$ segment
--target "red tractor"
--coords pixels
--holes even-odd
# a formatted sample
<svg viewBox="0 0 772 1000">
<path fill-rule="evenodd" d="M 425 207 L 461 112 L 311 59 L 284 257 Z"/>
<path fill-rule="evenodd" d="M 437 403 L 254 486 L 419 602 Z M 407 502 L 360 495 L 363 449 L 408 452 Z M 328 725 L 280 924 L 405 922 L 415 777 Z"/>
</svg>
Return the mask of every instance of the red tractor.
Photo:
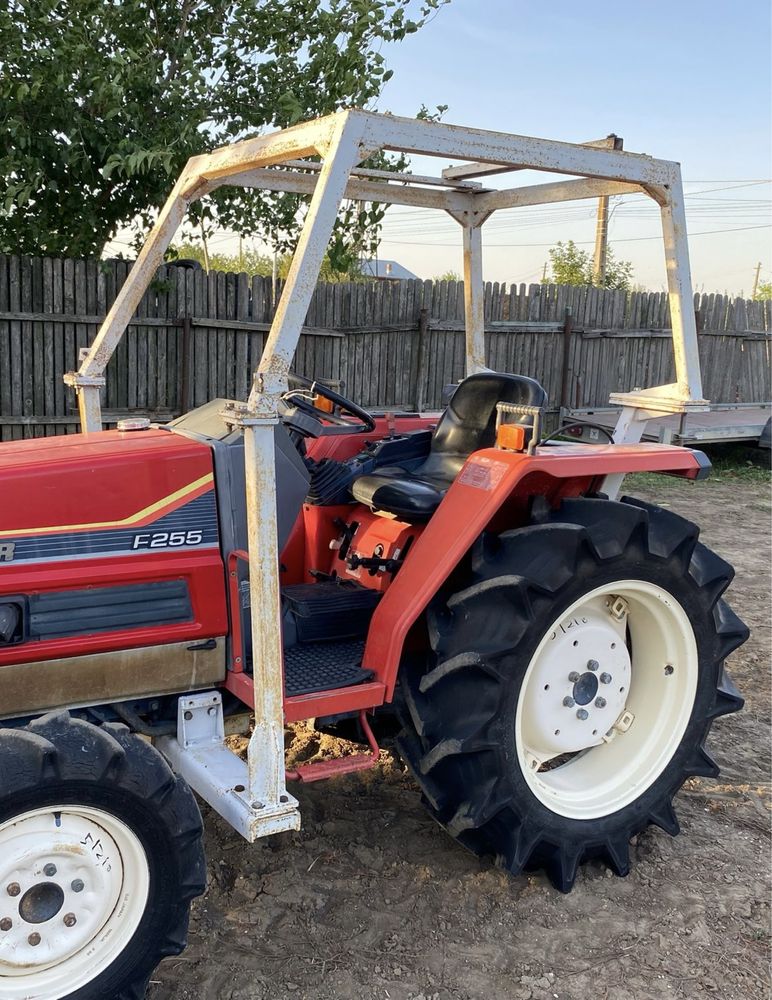
<svg viewBox="0 0 772 1000">
<path fill-rule="evenodd" d="M 401 721 L 398 749 L 410 765 L 431 815 L 462 845 L 512 871 L 544 869 L 558 890 L 569 891 L 582 861 L 600 859 L 619 875 L 627 874 L 629 839 L 652 823 L 677 834 L 672 799 L 687 777 L 719 773 L 704 745 L 713 719 L 743 705 L 723 666 L 748 631 L 722 600 L 732 568 L 698 541 L 698 528 L 680 516 L 617 493 L 624 474 L 649 470 L 699 480 L 710 466 L 699 451 L 637 442 L 650 414 L 703 408 L 678 165 L 622 152 L 348 111 L 195 159 L 187 167 L 78 373 L 66 377 L 79 395 L 81 434 L 0 445 L 0 996 L 5 1000 L 139 1000 L 158 961 L 184 948 L 190 901 L 205 888 L 201 819 L 192 788 L 249 840 L 300 825 L 291 785 L 375 765 L 377 721 L 389 710 Z M 620 396 L 621 416 L 612 442 L 599 446 L 565 443 L 541 433 L 546 394 L 533 379 L 484 369 L 480 225 L 497 208 L 618 193 L 643 190 L 660 202 L 668 264 L 677 382 Z M 103 432 L 99 396 L 105 366 L 190 201 L 226 182 L 311 193 L 307 222 L 248 403 L 216 400 L 161 427 L 130 420 Z M 444 208 L 464 227 L 468 370 L 442 414 L 373 415 L 325 384 L 290 379 L 289 368 L 330 231 L 342 197 Z M 307 718 L 370 746 L 370 751 L 286 770 L 283 728 Z M 355 166 L 379 147 L 466 160 L 437 178 L 364 172 Z M 581 179 L 495 192 L 468 178 L 526 167 L 577 175 Z M 228 750 L 224 732 L 248 710 L 255 713 L 247 761 Z"/>
</svg>

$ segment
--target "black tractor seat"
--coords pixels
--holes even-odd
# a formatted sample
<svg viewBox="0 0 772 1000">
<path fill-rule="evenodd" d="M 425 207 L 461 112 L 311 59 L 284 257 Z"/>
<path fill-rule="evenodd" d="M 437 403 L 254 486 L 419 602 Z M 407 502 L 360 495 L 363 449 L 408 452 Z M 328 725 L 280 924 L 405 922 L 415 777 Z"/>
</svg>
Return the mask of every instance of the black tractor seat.
<svg viewBox="0 0 772 1000">
<path fill-rule="evenodd" d="M 547 399 L 545 391 L 537 381 L 520 375 L 490 372 L 483 372 L 468 377 L 458 386 L 434 432 L 428 458 L 410 471 L 398 466 L 384 466 L 375 473 L 361 476 L 353 481 L 351 491 L 355 499 L 374 510 L 388 512 L 409 521 L 426 521 L 433 514 L 471 453 L 495 445 L 496 427 L 496 403 L 501 402 L 530 406 L 544 406 Z M 530 424 L 533 418 L 525 416 L 513 419 L 516 423 Z"/>
</svg>

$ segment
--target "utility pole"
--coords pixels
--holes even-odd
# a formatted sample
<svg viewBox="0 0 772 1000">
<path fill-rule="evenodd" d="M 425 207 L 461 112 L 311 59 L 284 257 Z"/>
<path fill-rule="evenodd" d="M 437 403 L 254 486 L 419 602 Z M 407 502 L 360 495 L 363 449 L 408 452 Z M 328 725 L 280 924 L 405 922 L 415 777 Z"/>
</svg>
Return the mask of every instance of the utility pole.
<svg viewBox="0 0 772 1000">
<path fill-rule="evenodd" d="M 609 196 L 603 196 L 598 199 L 598 206 L 596 228 L 595 248 L 593 262 L 593 277 L 596 284 L 602 287 L 606 275 L 608 252 Z M 623 139 L 612 133 L 603 140 L 598 140 L 585 145 L 619 150 L 623 149 Z"/>
<path fill-rule="evenodd" d="M 547 262 L 545 261 L 543 268 L 542 279 L 542 283 L 544 284 L 546 283 L 547 273 Z"/>
<path fill-rule="evenodd" d="M 753 285 L 752 298 L 754 301 L 757 293 L 760 275 L 760 271 L 762 266 L 762 262 L 758 262 L 756 267 Z"/>
<path fill-rule="evenodd" d="M 608 196 L 601 196 L 598 201 L 594 257 L 593 262 L 593 274 L 595 283 L 599 286 L 603 286 L 606 273 L 608 252 L 608 214 L 609 200 Z"/>
<path fill-rule="evenodd" d="M 243 243 L 243 236 L 239 233 L 239 271 L 242 272 L 244 271 L 244 266 Z"/>
</svg>

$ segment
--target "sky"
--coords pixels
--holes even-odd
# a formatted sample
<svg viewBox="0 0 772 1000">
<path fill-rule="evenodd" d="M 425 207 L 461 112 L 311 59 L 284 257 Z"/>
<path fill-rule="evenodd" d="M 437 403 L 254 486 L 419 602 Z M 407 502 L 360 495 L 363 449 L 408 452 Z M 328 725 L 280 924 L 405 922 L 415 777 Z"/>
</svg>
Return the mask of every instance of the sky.
<svg viewBox="0 0 772 1000">
<path fill-rule="evenodd" d="M 772 89 L 770 85 L 772 6 L 768 0 L 649 0 L 645 5 L 608 0 L 539 0 L 451 0 L 420 32 L 382 50 L 393 73 L 374 109 L 412 117 L 425 106 L 448 105 L 445 122 L 574 142 L 601 138 L 612 132 L 623 137 L 626 149 L 681 162 L 685 188 L 693 283 L 695 290 L 751 294 L 756 266 L 761 263 L 761 281 L 772 281 Z M 551 246 L 570 239 L 593 252 L 596 203 L 587 201 L 494 213 L 483 229 L 484 280 L 517 283 L 539 281 Z M 396 260 L 423 279 L 462 269 L 460 228 L 446 213 L 392 206 L 384 222 L 379 257 Z M 666 286 L 658 207 L 644 195 L 611 199 L 609 228 L 610 248 L 617 258 L 633 263 L 633 284 L 660 291 Z M 487 181 L 493 187 L 543 182 L 556 176 L 524 172 Z M 238 240 L 224 231 L 212 238 L 213 251 L 236 253 Z M 413 171 L 438 174 L 447 163 L 437 159 L 413 158 Z"/>
<path fill-rule="evenodd" d="M 709 0 L 650 0 L 645 5 L 602 0 L 531 2 L 519 0 L 452 0 L 426 28 L 383 52 L 395 74 L 380 96 L 379 109 L 412 116 L 424 105 L 448 104 L 443 121 L 581 143 L 613 132 L 623 137 L 627 149 L 681 162 L 684 180 L 694 289 L 750 294 L 756 265 L 762 263 L 761 280 L 772 281 L 772 89 L 770 85 L 772 10 L 769 0 L 743 0 L 742 4 Z M 513 282 L 540 280 L 549 247 L 570 238 L 593 251 L 596 203 L 575 203 L 496 213 L 483 229 L 485 280 Z M 398 260 L 421 278 L 461 268 L 460 231 L 448 216 L 397 207 L 386 213 L 380 256 Z M 634 263 L 634 282 L 659 290 L 665 282 L 658 208 L 647 197 L 629 196 L 611 201 L 610 245 L 617 257 Z M 519 174 L 517 184 L 550 180 L 545 175 Z M 442 169 L 442 161 L 413 162 L 413 169 Z M 500 176 L 490 186 L 506 186 Z"/>
</svg>

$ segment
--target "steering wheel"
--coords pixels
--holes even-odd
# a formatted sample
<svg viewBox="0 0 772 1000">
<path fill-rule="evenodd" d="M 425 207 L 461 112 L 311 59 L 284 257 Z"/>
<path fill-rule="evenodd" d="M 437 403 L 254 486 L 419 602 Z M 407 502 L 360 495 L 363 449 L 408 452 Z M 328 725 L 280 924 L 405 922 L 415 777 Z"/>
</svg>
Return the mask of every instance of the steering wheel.
<svg viewBox="0 0 772 1000">
<path fill-rule="evenodd" d="M 292 380 L 300 384 L 303 389 L 292 389 L 283 395 L 283 400 L 286 405 L 299 411 L 318 423 L 318 433 L 313 433 L 316 428 L 306 425 L 303 429 L 308 436 L 321 436 L 344 433 L 369 433 L 376 429 L 375 419 L 370 413 L 354 402 L 320 382 L 292 374 Z M 331 404 L 330 411 L 315 404 L 312 397 L 321 397 Z M 292 424 L 292 414 L 287 414 L 283 419 Z M 359 424 L 344 418 L 343 413 L 353 417 Z"/>
</svg>

